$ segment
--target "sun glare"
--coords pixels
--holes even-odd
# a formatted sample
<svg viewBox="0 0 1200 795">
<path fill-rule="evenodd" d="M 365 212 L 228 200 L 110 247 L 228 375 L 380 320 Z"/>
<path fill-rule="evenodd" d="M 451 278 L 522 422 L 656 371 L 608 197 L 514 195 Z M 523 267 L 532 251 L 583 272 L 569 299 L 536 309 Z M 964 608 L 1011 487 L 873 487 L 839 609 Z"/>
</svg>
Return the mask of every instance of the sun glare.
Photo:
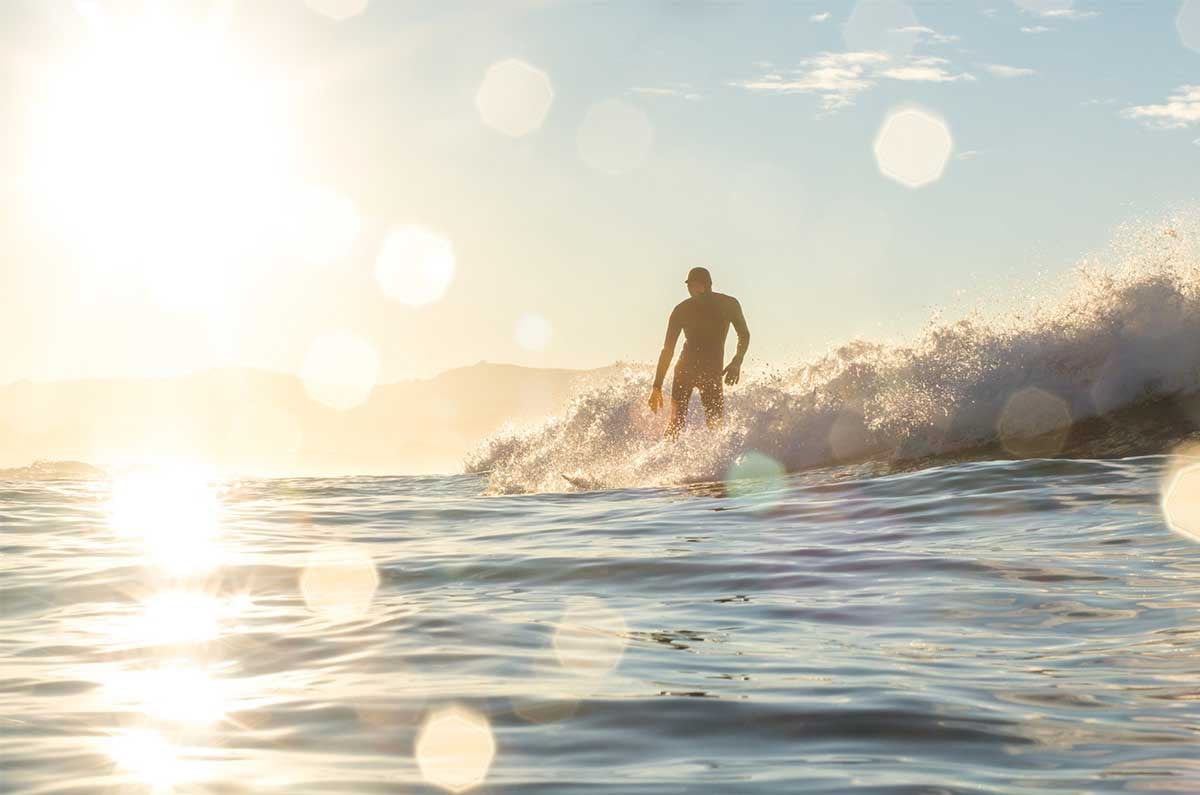
<svg viewBox="0 0 1200 795">
<path fill-rule="evenodd" d="M 108 754 L 118 768 L 132 774 L 158 792 L 169 792 L 181 776 L 177 749 L 164 739 L 159 732 L 146 729 L 138 729 L 108 738 L 106 745 Z"/>
<path fill-rule="evenodd" d="M 217 27 L 189 26 L 162 13 L 111 19 L 92 26 L 88 39 L 45 69 L 38 98 L 32 103 L 28 182 L 43 222 L 63 240 L 71 241 L 78 260 L 127 292 L 143 294 L 170 309 L 213 309 L 237 295 L 234 282 L 277 241 L 264 234 L 264 208 L 278 207 L 291 175 L 286 103 L 278 82 L 230 50 Z"/>
<path fill-rule="evenodd" d="M 168 722 L 197 726 L 211 725 L 225 717 L 227 699 L 220 681 L 208 671 L 187 662 L 174 661 L 151 669 L 129 671 L 121 670 L 113 672 L 104 682 L 109 698 L 119 704 L 129 703 L 147 716 Z"/>
<path fill-rule="evenodd" d="M 221 504 L 210 478 L 202 469 L 179 466 L 131 472 L 114 479 L 109 507 L 110 525 L 119 536 L 140 544 L 147 562 L 160 568 L 169 575 L 180 576 L 206 573 L 219 565 L 221 554 L 219 539 Z"/>
<path fill-rule="evenodd" d="M 220 635 L 223 620 L 235 612 L 232 606 L 207 593 L 187 591 L 167 591 L 155 595 L 144 603 L 140 612 L 129 625 L 128 642 L 143 644 L 166 645 L 200 643 L 216 639 Z"/>
</svg>

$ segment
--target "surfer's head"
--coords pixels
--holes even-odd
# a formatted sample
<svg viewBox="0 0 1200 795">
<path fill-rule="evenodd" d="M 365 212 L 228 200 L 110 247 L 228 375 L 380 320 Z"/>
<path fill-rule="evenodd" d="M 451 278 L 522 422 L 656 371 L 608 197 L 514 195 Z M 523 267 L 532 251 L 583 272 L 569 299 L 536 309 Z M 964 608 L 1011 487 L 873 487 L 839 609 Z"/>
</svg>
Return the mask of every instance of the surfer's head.
<svg viewBox="0 0 1200 795">
<path fill-rule="evenodd" d="M 694 267 L 688 273 L 685 283 L 691 296 L 695 297 L 711 291 L 712 287 L 712 279 L 711 275 L 707 269 L 703 267 Z"/>
</svg>

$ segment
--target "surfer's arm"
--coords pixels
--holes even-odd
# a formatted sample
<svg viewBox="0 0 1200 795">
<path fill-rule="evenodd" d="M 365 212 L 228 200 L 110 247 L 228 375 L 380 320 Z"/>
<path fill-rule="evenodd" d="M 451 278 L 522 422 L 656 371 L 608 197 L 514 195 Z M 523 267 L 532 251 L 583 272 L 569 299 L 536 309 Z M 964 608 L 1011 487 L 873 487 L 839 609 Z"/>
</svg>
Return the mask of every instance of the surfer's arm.
<svg viewBox="0 0 1200 795">
<path fill-rule="evenodd" d="M 663 404 L 662 387 L 666 372 L 674 355 L 674 351 L 682 328 L 678 306 L 670 315 L 667 332 L 657 365 L 654 383 L 648 402 L 651 410 L 656 413 L 661 409 Z"/>
<path fill-rule="evenodd" d="M 736 332 L 738 340 L 735 355 L 732 362 L 740 365 L 743 360 L 748 349 L 750 338 L 750 333 L 740 303 L 734 300 L 734 310 L 732 320 L 732 324 Z"/>
<path fill-rule="evenodd" d="M 738 341 L 735 354 L 729 365 L 724 369 L 725 383 L 731 385 L 738 383 L 740 376 L 740 367 L 748 349 L 750 334 L 739 302 L 734 299 L 731 322 L 737 334 Z"/>
<path fill-rule="evenodd" d="M 654 383 L 654 390 L 661 390 L 667 370 L 674 355 L 675 348 L 682 329 L 677 310 L 671 313 L 664 343 L 658 360 Z"/>
</svg>

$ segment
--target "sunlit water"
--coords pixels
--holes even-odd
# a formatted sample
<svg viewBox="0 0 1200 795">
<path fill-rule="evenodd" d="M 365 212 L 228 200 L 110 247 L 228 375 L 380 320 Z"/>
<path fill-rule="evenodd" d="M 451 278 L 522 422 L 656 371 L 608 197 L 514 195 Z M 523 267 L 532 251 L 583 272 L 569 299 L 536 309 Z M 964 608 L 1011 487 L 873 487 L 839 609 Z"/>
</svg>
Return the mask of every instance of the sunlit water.
<svg viewBox="0 0 1200 795">
<path fill-rule="evenodd" d="M 481 477 L 264 480 L 208 485 L 193 473 L 108 482 L 0 483 L 0 789 L 13 793 L 172 792 L 762 792 L 1095 792 L 1200 791 L 1200 545 L 1166 528 L 1159 505 L 1165 458 L 971 463 L 859 481 L 847 470 L 826 470 L 729 497 L 714 487 L 486 497 Z"/>
</svg>

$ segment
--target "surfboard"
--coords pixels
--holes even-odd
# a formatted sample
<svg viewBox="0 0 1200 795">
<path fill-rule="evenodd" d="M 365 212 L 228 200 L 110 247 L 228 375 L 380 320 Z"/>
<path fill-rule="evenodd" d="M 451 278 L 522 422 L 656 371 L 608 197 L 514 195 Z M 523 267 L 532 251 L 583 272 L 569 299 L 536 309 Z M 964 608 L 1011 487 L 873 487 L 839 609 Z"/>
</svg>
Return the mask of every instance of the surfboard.
<svg viewBox="0 0 1200 795">
<path fill-rule="evenodd" d="M 564 480 L 576 488 L 583 490 L 590 490 L 596 487 L 594 483 L 588 479 L 581 476 L 571 476 L 564 473 L 560 473 Z"/>
</svg>

